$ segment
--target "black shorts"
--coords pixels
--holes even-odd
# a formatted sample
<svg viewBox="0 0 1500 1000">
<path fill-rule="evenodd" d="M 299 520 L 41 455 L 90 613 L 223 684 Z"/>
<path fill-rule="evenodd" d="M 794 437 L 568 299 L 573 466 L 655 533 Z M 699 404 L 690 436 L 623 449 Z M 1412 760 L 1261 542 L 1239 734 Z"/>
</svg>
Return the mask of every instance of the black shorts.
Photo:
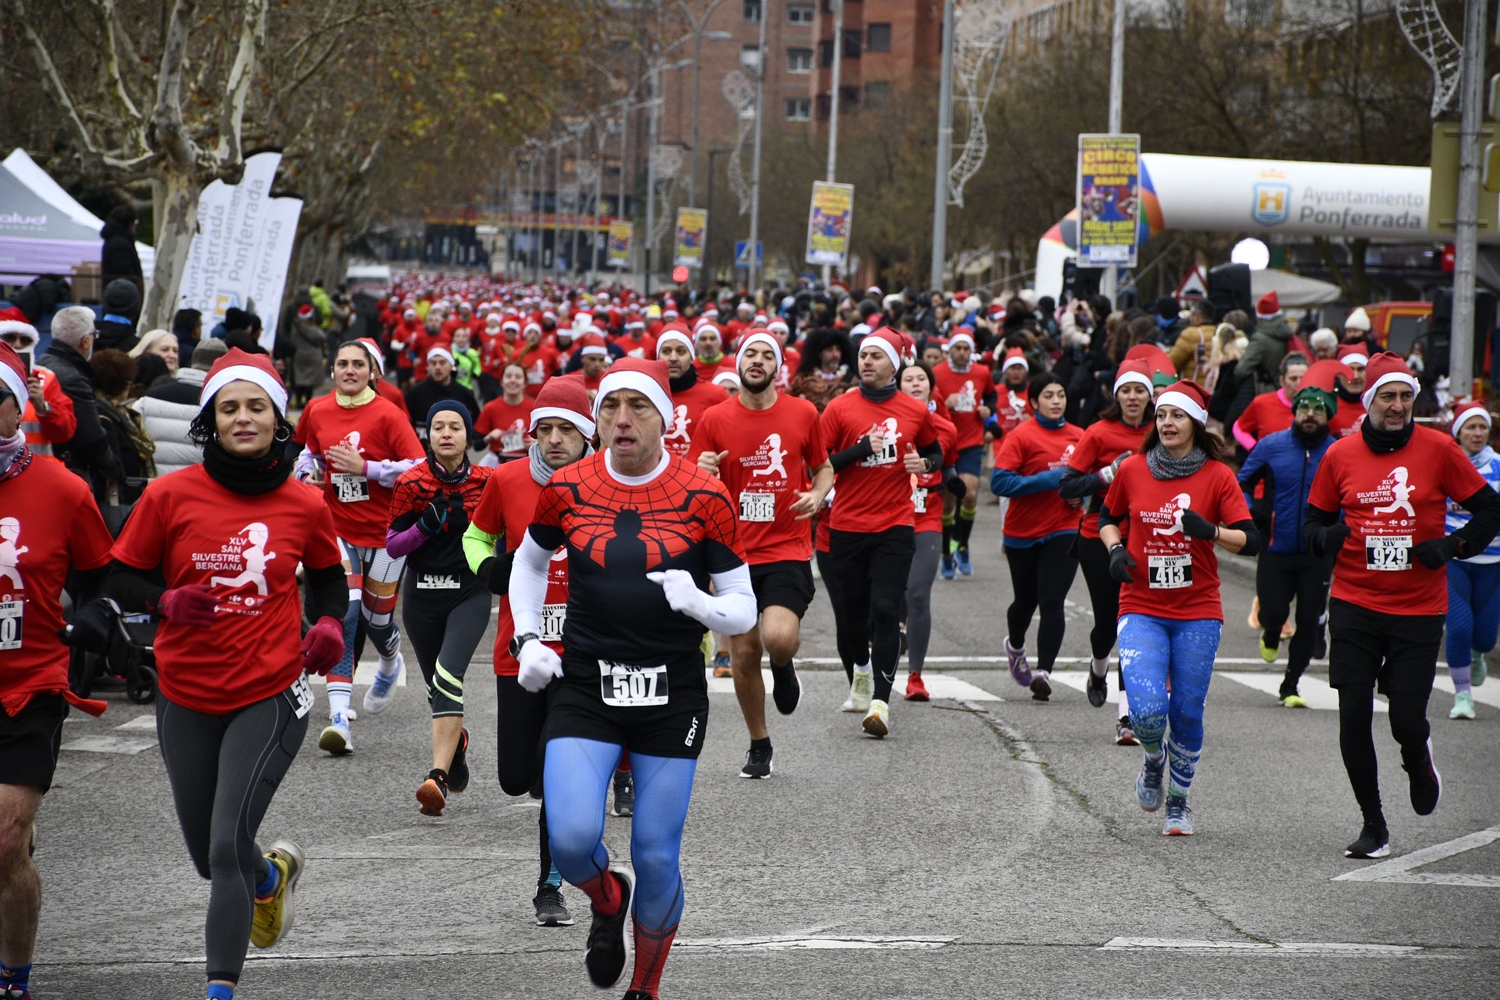
<svg viewBox="0 0 1500 1000">
<path fill-rule="evenodd" d="M 1329 684 L 1335 688 L 1347 685 L 1374 686 L 1381 694 L 1406 693 L 1430 694 L 1435 679 L 1436 661 L 1444 634 L 1445 615 L 1394 615 L 1372 612 L 1340 599 L 1329 601 Z"/>
<path fill-rule="evenodd" d="M 620 745 L 632 751 L 652 756 L 697 759 L 704 743 L 709 705 L 702 653 L 697 651 L 668 663 L 666 675 L 668 688 L 666 704 L 625 706 L 604 703 L 604 679 L 597 660 L 565 656 L 565 677 L 549 686 L 544 739 L 581 738 Z M 636 693 L 649 697 L 649 690 Z"/>
<path fill-rule="evenodd" d="M 750 566 L 751 583 L 756 599 L 758 613 L 770 606 L 780 606 L 793 611 L 800 620 L 805 614 L 815 594 L 815 590 L 810 563 L 799 560 L 773 562 Z"/>
<path fill-rule="evenodd" d="M 44 793 L 50 788 L 59 756 L 64 719 L 68 713 L 68 704 L 60 694 L 35 695 L 18 715 L 11 716 L 0 708 L 0 784 L 37 787 Z"/>
</svg>

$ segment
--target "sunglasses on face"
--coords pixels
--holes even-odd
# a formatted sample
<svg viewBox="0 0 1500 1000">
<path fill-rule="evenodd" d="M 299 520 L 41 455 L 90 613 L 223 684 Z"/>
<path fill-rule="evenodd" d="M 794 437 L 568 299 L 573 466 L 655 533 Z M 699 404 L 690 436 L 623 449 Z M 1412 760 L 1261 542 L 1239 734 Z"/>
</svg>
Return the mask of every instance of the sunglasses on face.
<svg viewBox="0 0 1500 1000">
<path fill-rule="evenodd" d="M 1328 407 L 1321 401 L 1303 401 L 1296 404 L 1296 413 L 1321 413 L 1328 414 Z"/>
</svg>

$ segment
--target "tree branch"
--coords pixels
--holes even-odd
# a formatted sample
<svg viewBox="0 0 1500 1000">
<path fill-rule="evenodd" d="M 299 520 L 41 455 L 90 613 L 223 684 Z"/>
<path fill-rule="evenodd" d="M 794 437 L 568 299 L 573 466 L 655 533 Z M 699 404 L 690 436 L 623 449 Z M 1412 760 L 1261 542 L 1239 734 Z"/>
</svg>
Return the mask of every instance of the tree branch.
<svg viewBox="0 0 1500 1000">
<path fill-rule="evenodd" d="M 52 92 L 78 136 L 85 149 L 91 153 L 98 153 L 97 148 L 82 120 L 70 95 L 58 72 L 45 43 L 35 29 L 25 7 L 24 0 L 5 0 L 5 6 L 13 13 L 13 22 L 21 27 L 32 50 L 33 57 L 46 88 Z"/>
<path fill-rule="evenodd" d="M 122 122 L 129 135 L 130 144 L 143 153 L 147 150 L 145 142 L 143 117 L 125 90 L 117 44 L 117 31 L 123 30 L 119 23 L 119 18 L 115 0 L 95 0 L 95 5 L 102 23 L 105 86 L 105 90 L 117 116 Z"/>
<path fill-rule="evenodd" d="M 198 150 L 186 130 L 182 110 L 183 78 L 190 23 L 196 11 L 197 0 L 175 0 L 165 31 L 158 77 L 157 96 L 149 128 L 148 145 L 153 142 L 180 170 L 192 170 L 196 165 Z"/>
<path fill-rule="evenodd" d="M 241 158 L 240 140 L 245 106 L 254 78 L 256 61 L 265 43 L 268 0 L 247 0 L 236 55 L 227 81 L 220 114 L 219 139 L 215 157 L 220 167 L 237 165 Z"/>
</svg>

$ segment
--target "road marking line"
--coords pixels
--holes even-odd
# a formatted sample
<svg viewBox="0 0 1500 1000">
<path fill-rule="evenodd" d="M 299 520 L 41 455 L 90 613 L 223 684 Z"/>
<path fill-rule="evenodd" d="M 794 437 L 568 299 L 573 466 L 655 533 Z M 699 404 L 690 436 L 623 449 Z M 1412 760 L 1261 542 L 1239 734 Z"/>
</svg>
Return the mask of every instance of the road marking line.
<svg viewBox="0 0 1500 1000">
<path fill-rule="evenodd" d="M 1500 824 L 1480 831 L 1414 851 L 1408 854 L 1336 876 L 1331 881 L 1370 882 L 1464 886 L 1500 888 L 1500 876 L 1447 873 L 1426 874 L 1413 871 L 1418 867 L 1448 858 L 1467 851 L 1486 846 L 1500 839 Z"/>
<path fill-rule="evenodd" d="M 1474 701 L 1495 707 L 1500 707 L 1500 685 L 1491 685 L 1489 686 L 1471 688 L 1471 693 Z M 1435 679 L 1433 689 L 1442 691 L 1450 695 L 1454 695 L 1456 690 L 1452 681 L 1446 674 L 1440 673 Z"/>
<path fill-rule="evenodd" d="M 723 938 L 679 939 L 673 943 L 676 949 L 714 950 L 721 949 L 745 949 L 775 951 L 798 950 L 930 950 L 940 948 L 954 941 L 954 937 L 890 937 L 863 935 L 828 936 L 820 935 L 777 935 L 773 936 L 746 938 Z"/>
<path fill-rule="evenodd" d="M 931 697 L 937 699 L 985 701 L 1002 701 L 1000 697 L 965 681 L 951 676 L 923 672 L 923 677 Z M 712 676 L 712 669 L 705 667 L 705 673 L 709 693 L 735 693 L 733 677 L 717 678 Z M 904 691 L 909 674 L 901 671 L 897 676 L 893 688 L 893 697 Z M 762 674 L 767 693 L 772 689 L 773 683 L 771 672 L 763 667 Z"/>
<path fill-rule="evenodd" d="M 397 860 L 424 861 L 518 861 L 535 860 L 536 850 L 498 849 L 458 845 L 451 846 L 419 844 L 415 845 L 387 845 L 365 848 L 336 845 L 315 845 L 306 849 L 306 857 L 310 860 L 336 861 Z"/>
<path fill-rule="evenodd" d="M 1087 677 L 1087 671 L 1054 671 L 1051 675 L 1052 679 L 1078 691 L 1086 693 Z M 1106 697 L 1107 703 L 1118 704 L 1120 695 L 1118 688 L 1118 677 L 1111 679 L 1107 676 L 1108 693 Z"/>
<path fill-rule="evenodd" d="M 1105 943 L 1099 950 L 1124 951 L 1149 950 L 1165 950 L 1186 951 L 1200 954 L 1207 953 L 1293 957 L 1315 956 L 1324 957 L 1405 957 L 1420 953 L 1424 949 L 1418 946 L 1353 943 L 1313 942 L 1269 942 L 1195 940 L 1191 939 L 1143 938 L 1116 937 Z"/>
<path fill-rule="evenodd" d="M 61 749 L 87 752 L 132 755 L 157 747 L 157 741 L 104 735 L 92 735 L 79 738 L 62 744 Z"/>
<path fill-rule="evenodd" d="M 136 717 L 123 724 L 113 727 L 116 732 L 137 731 L 149 731 L 154 733 L 157 727 L 155 715 L 148 713 Z"/>
<path fill-rule="evenodd" d="M 1299 681 L 1298 692 L 1308 702 L 1309 709 L 1331 711 L 1338 711 L 1338 693 L 1324 680 L 1304 674 Z M 1282 677 L 1274 673 L 1230 672 L 1216 672 L 1215 676 L 1223 677 L 1278 698 Z M 1374 705 L 1375 713 L 1389 713 L 1388 703 L 1381 697 L 1377 696 Z"/>
</svg>

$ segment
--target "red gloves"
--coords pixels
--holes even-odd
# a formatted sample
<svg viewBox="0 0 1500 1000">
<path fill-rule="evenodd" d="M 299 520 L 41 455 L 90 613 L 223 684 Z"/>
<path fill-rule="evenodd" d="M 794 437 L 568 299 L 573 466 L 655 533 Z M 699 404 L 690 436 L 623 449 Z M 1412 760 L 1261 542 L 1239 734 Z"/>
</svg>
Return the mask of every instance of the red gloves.
<svg viewBox="0 0 1500 1000">
<path fill-rule="evenodd" d="M 207 585 L 197 584 L 166 590 L 157 601 L 157 610 L 163 618 L 175 624 L 196 627 L 207 627 L 215 622 L 216 599 Z"/>
<path fill-rule="evenodd" d="M 342 621 L 330 616 L 324 616 L 309 630 L 303 640 L 302 649 L 305 671 L 310 674 L 326 675 L 341 659 L 345 650 Z"/>
</svg>

